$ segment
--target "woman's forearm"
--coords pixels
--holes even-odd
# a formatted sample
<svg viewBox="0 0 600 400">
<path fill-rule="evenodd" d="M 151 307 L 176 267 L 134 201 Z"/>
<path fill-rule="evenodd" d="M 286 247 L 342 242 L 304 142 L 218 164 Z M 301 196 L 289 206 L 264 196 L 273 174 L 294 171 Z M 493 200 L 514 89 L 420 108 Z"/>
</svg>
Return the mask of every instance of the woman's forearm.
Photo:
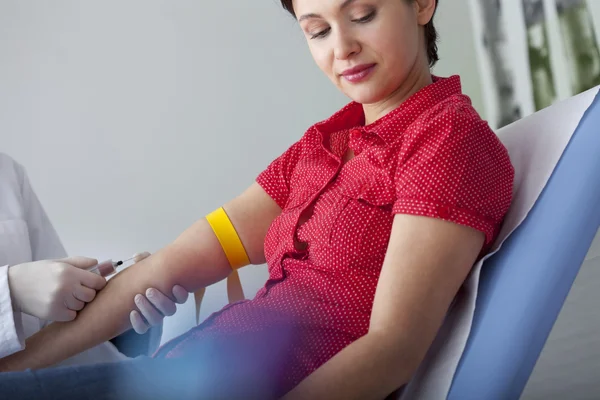
<svg viewBox="0 0 600 400">
<path fill-rule="evenodd" d="M 53 323 L 27 340 L 25 350 L 0 360 L 0 371 L 42 368 L 53 365 L 116 336 L 131 328 L 129 313 L 136 308 L 134 301 L 135 295 L 144 294 L 148 288 L 155 288 L 171 297 L 173 285 L 181 285 L 190 292 L 208 286 L 225 278 L 231 273 L 230 265 L 218 240 L 206 219 L 201 219 L 185 231 L 171 244 L 149 257 L 135 264 L 111 279 L 97 297 L 80 312 L 74 321 L 62 323 Z M 264 263 L 264 238 L 269 227 L 281 210 L 277 204 L 256 182 L 239 196 L 224 206 L 240 237 L 252 264 Z"/>
<path fill-rule="evenodd" d="M 53 323 L 27 340 L 25 350 L 0 360 L 0 371 L 21 370 L 28 368 L 36 369 L 50 366 L 112 338 L 130 329 L 129 313 L 135 309 L 134 298 L 136 294 L 144 294 L 147 288 L 154 287 L 166 294 L 170 294 L 173 286 L 178 284 L 191 291 L 207 286 L 225 278 L 231 271 L 225 255 L 206 220 L 201 220 L 192 226 L 173 243 L 148 258 L 133 265 L 110 280 L 105 288 L 97 294 L 96 299 L 79 312 L 75 321 Z"/>
<path fill-rule="evenodd" d="M 390 335 L 367 334 L 345 348 L 313 373 L 283 398 L 283 400 L 300 400 L 305 399 L 322 400 L 349 400 L 353 399 L 362 400 L 370 399 L 377 400 L 383 399 L 401 386 L 408 382 L 415 368 L 415 363 L 404 356 L 411 351 L 401 351 L 398 340 L 390 340 Z"/>
</svg>

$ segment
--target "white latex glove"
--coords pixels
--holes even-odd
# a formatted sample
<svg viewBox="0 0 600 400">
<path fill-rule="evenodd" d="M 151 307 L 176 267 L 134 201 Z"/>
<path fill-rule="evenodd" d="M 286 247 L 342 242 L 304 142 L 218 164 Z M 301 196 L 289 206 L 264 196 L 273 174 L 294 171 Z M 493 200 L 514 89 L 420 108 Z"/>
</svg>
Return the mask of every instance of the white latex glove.
<svg viewBox="0 0 600 400">
<path fill-rule="evenodd" d="M 49 321 L 68 321 L 73 320 L 81 309 L 95 298 L 97 291 L 102 289 L 106 284 L 106 278 L 84 270 L 97 264 L 97 260 L 84 257 L 70 257 L 59 260 L 45 260 L 20 264 L 9 268 L 8 277 L 10 292 L 14 307 L 18 311 Z"/>
<path fill-rule="evenodd" d="M 134 330 L 139 334 L 145 334 L 150 327 L 158 325 L 163 321 L 164 317 L 173 315 L 176 311 L 176 303 L 160 291 L 154 288 L 150 288 L 146 290 L 145 296 L 141 294 L 137 294 L 134 298 L 135 303 L 139 310 L 133 310 L 130 314 L 130 321 Z M 188 297 L 188 292 L 181 286 L 175 285 L 172 290 L 172 294 L 178 304 L 184 304 Z M 148 252 L 135 254 L 134 262 L 138 262 L 150 255 Z"/>
</svg>

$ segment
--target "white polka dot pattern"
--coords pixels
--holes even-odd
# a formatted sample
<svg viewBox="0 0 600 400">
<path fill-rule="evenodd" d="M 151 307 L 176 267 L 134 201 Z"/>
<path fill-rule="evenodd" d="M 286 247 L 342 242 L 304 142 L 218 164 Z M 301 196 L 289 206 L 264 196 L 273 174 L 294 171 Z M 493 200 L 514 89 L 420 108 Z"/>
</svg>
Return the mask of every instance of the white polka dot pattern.
<svg viewBox="0 0 600 400">
<path fill-rule="evenodd" d="M 265 253 L 269 269 L 269 279 L 254 299 L 227 306 L 190 332 L 166 345 L 161 352 L 169 358 L 183 355 L 187 345 L 210 336 L 268 335 L 280 332 L 293 332 L 281 372 L 281 391 L 287 391 L 350 343 L 367 333 L 374 295 L 389 240 L 394 214 L 403 213 L 444 219 L 475 228 L 486 234 L 486 246 L 493 241 L 511 202 L 513 171 L 505 148 L 473 109 L 468 98 L 462 95 L 458 76 L 445 79 L 438 78 L 383 118 L 366 127 L 361 104 L 351 103 L 329 119 L 311 127 L 301 139 L 267 168 L 256 180 L 284 211 L 272 224 L 265 240 Z M 356 156 L 346 163 L 341 160 L 349 148 Z"/>
</svg>

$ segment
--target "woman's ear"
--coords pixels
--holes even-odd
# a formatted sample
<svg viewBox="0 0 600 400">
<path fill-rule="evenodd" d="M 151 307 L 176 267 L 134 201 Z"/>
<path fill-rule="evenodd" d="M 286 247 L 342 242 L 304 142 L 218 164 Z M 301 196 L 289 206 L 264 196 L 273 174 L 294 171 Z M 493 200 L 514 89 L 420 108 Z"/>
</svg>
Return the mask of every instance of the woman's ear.
<svg viewBox="0 0 600 400">
<path fill-rule="evenodd" d="M 436 8 L 437 4 L 437 0 L 415 0 L 415 6 L 417 13 L 418 24 L 423 26 L 430 22 L 434 15 Z"/>
</svg>

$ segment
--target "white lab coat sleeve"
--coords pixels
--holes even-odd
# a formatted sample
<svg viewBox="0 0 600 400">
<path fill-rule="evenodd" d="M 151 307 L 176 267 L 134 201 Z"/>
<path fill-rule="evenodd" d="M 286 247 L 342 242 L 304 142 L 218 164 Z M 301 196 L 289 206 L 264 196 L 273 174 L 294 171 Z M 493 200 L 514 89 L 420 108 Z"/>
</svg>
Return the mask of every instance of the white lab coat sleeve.
<svg viewBox="0 0 600 400">
<path fill-rule="evenodd" d="M 22 217 L 26 225 L 22 232 L 29 236 L 29 242 L 27 247 L 31 249 L 30 259 L 23 259 L 18 262 L 35 261 L 49 259 L 62 258 L 66 256 L 65 250 L 40 202 L 32 188 L 26 173 L 21 165 L 13 161 L 14 179 L 9 180 L 15 185 L 11 189 L 20 191 Z M 23 324 L 21 312 L 15 312 L 12 302 L 8 278 L 8 265 L 0 267 L 0 359 L 24 349 L 26 334 Z M 43 323 L 39 321 L 39 329 Z M 23 251 L 23 256 L 29 252 Z M 21 243 L 24 249 L 25 244 Z"/>
<path fill-rule="evenodd" d="M 21 166 L 20 173 L 22 177 L 22 193 L 24 213 L 24 217 L 28 227 L 30 243 L 33 261 L 63 258 L 67 256 L 65 249 L 60 241 L 59 237 L 37 196 L 33 190 L 26 173 Z"/>
<path fill-rule="evenodd" d="M 11 299 L 8 281 L 8 266 L 0 266 L 0 359 L 24 349 L 25 345 L 25 336 L 23 329 L 20 312 L 14 312 Z"/>
<path fill-rule="evenodd" d="M 36 194 L 32 187 L 25 170 L 19 165 L 21 181 L 24 216 L 28 229 L 29 239 L 31 249 L 32 261 L 65 258 L 67 254 L 57 233 Z M 48 325 L 51 321 L 40 321 L 39 326 L 40 329 Z"/>
<path fill-rule="evenodd" d="M 21 165 L 0 153 L 0 186 L 0 195 L 12 193 L 10 197 L 12 207 L 0 201 L 0 207 L 9 209 L 4 216 L 4 227 L 0 224 L 0 238 L 4 232 L 6 241 L 0 242 L 0 251 L 3 247 L 11 251 L 7 261 L 1 261 L 12 265 L 24 262 L 61 258 L 66 257 L 66 252 L 52 224 L 32 187 L 25 171 Z M 0 266 L 0 359 L 25 348 L 25 337 L 32 334 L 49 323 L 13 310 L 8 281 L 8 266 Z M 116 361 L 127 359 L 110 342 L 106 342 L 64 361 L 61 365 L 81 365 Z"/>
<path fill-rule="evenodd" d="M 32 256 L 33 261 L 64 258 L 67 254 L 63 246 L 57 233 L 32 187 L 25 171 L 21 167 L 22 181 L 22 195 L 24 206 L 24 217 L 28 226 L 30 243 Z M 120 353 L 113 344 L 109 342 L 105 342 L 93 348 L 78 354 L 73 357 L 58 364 L 59 366 L 70 365 L 83 365 L 107 362 L 113 362 L 127 359 L 127 357 Z M 40 321 L 40 329 L 48 325 L 52 321 Z"/>
</svg>

